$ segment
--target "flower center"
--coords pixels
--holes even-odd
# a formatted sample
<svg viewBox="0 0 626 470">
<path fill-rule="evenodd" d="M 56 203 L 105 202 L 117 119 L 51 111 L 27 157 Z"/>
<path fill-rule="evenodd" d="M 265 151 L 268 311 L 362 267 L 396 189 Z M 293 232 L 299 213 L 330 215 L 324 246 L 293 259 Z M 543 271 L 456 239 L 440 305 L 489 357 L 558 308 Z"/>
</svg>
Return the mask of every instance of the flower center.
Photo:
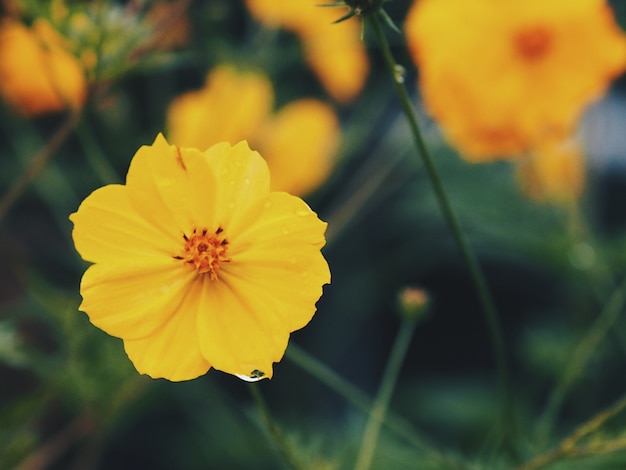
<svg viewBox="0 0 626 470">
<path fill-rule="evenodd" d="M 514 44 L 516 52 L 525 60 L 530 61 L 535 61 L 545 56 L 550 48 L 552 40 L 552 34 L 548 29 L 542 26 L 534 26 L 522 30 L 517 33 L 514 39 Z"/>
<path fill-rule="evenodd" d="M 227 256 L 229 243 L 223 234 L 223 230 L 220 226 L 214 233 L 210 233 L 206 227 L 199 229 L 194 227 L 190 236 L 183 233 L 184 245 L 183 251 L 180 255 L 174 256 L 175 259 L 182 260 L 196 270 L 200 274 L 208 273 L 211 280 L 216 280 L 218 272 L 222 263 L 227 263 L 231 261 Z"/>
</svg>

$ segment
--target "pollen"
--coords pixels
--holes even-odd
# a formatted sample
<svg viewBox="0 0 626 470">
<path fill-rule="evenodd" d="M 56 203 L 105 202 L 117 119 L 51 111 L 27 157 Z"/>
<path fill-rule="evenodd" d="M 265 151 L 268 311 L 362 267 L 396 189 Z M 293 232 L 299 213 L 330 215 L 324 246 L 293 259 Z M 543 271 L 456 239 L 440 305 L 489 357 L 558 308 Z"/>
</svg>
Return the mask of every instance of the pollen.
<svg viewBox="0 0 626 470">
<path fill-rule="evenodd" d="M 535 61 L 547 55 L 548 52 L 551 46 L 552 38 L 551 32 L 546 28 L 542 26 L 532 26 L 518 31 L 514 39 L 514 46 L 518 54 L 526 61 Z"/>
<path fill-rule="evenodd" d="M 219 226 L 215 231 L 210 231 L 206 227 L 198 228 L 194 227 L 190 235 L 183 233 L 182 236 L 184 243 L 183 249 L 180 255 L 173 256 L 175 259 L 184 261 L 188 265 L 201 274 L 208 274 L 211 280 L 217 280 L 219 271 L 222 263 L 229 263 L 231 260 L 227 255 L 229 243 L 224 234 L 224 230 Z"/>
</svg>

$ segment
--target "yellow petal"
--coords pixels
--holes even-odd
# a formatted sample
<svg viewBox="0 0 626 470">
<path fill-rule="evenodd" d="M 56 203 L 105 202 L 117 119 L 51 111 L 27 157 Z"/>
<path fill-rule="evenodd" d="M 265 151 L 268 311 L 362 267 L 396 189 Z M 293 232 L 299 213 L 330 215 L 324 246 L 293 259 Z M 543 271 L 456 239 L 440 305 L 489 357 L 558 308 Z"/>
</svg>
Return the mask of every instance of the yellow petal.
<svg viewBox="0 0 626 470">
<path fill-rule="evenodd" d="M 90 266 L 83 276 L 81 283 L 81 293 L 83 301 L 79 308 L 86 313 L 93 324 L 111 335 L 125 339 L 140 339 L 152 334 L 168 320 L 180 305 L 196 273 L 176 259 L 155 257 L 129 260 L 125 265 L 101 263 Z"/>
<path fill-rule="evenodd" d="M 84 260 L 92 262 L 135 263 L 137 258 L 157 256 L 167 259 L 176 254 L 171 241 L 167 236 L 148 223 L 144 218 L 140 217 L 131 205 L 126 187 L 119 185 L 109 185 L 96 190 L 82 202 L 77 212 L 71 215 L 70 220 L 75 224 L 72 234 L 76 249 Z"/>
<path fill-rule="evenodd" d="M 197 317 L 200 310 L 200 302 L 201 290 L 211 286 L 206 286 L 210 281 L 205 276 L 204 283 L 201 277 L 197 279 L 189 285 L 189 289 L 184 294 L 182 302 L 169 319 L 151 335 L 145 338 L 134 340 L 124 340 L 124 347 L 129 357 L 138 371 L 153 378 L 165 378 L 172 381 L 180 381 L 193 379 L 204 374 L 210 369 L 210 365 L 201 354 L 197 329 Z"/>
<path fill-rule="evenodd" d="M 327 105 L 317 100 L 307 99 L 293 102 L 284 107 L 264 129 L 263 135 L 265 136 L 260 145 L 262 154 L 270 167 L 272 189 L 286 192 L 297 195 L 305 195 L 311 192 L 324 182 L 330 173 L 339 142 L 339 122 L 332 109 Z"/>
<path fill-rule="evenodd" d="M 369 63 L 364 45 L 360 38 L 360 23 L 353 20 L 346 21 L 339 24 L 332 24 L 327 17 L 328 23 L 320 23 L 320 27 L 312 32 L 308 32 L 302 36 L 305 59 L 318 77 L 321 83 L 330 95 L 337 100 L 344 103 L 354 100 L 363 87 L 369 71 Z"/>
<path fill-rule="evenodd" d="M 322 293 L 322 284 L 331 281 L 328 265 L 319 251 L 324 242 L 325 223 L 321 222 L 302 200 L 284 193 L 272 193 L 252 227 L 242 235 L 235 235 L 231 242 L 232 262 L 222 267 L 219 280 L 212 289 L 206 289 L 203 301 L 205 306 L 198 318 L 198 327 L 203 355 L 215 368 L 232 374 L 255 375 L 253 371 L 261 371 L 267 378 L 272 376 L 272 364 L 282 358 L 291 332 L 307 324 L 315 312 L 315 303 Z"/>
<path fill-rule="evenodd" d="M 264 299 L 251 297 L 246 285 L 237 284 L 231 285 L 221 282 L 204 291 L 197 326 L 202 354 L 214 368 L 235 375 L 255 375 L 252 371 L 261 371 L 264 377 L 271 378 L 273 371 L 272 365 L 282 358 L 288 342 L 289 332 L 279 316 L 272 308 L 276 305 L 264 305 Z"/>
<path fill-rule="evenodd" d="M 566 204 L 574 202 L 582 194 L 585 184 L 585 165 L 583 153 L 578 143 L 571 140 L 563 142 L 545 142 L 534 152 L 518 162 L 516 168 L 516 177 L 523 192 L 530 198 L 537 202 L 544 203 Z"/>
<path fill-rule="evenodd" d="M 408 46 L 419 69 L 421 93 L 427 109 L 438 122 L 452 143 L 471 161 L 482 161 L 505 158 L 531 150 L 546 139 L 562 138 L 573 131 L 585 107 L 605 92 L 611 80 L 626 69 L 626 37 L 616 24 L 607 3 L 603 0 L 551 0 L 504 1 L 478 0 L 421 0 L 413 3 L 408 13 L 405 25 Z"/>
<path fill-rule="evenodd" d="M 131 203 L 139 214 L 177 243 L 181 241 L 181 232 L 187 232 L 196 225 L 212 226 L 215 203 L 215 191 L 216 183 L 215 176 L 202 153 L 195 149 L 179 148 L 168 143 L 160 133 L 152 146 L 144 146 L 139 149 L 132 160 L 127 178 L 127 186 Z"/>
<path fill-rule="evenodd" d="M 224 141 L 232 144 L 251 137 L 271 111 L 274 98 L 271 82 L 263 74 L 252 72 L 240 72 L 229 66 L 223 65 L 214 68 L 207 77 L 206 84 L 203 89 L 184 94 L 172 102 L 167 112 L 168 136 L 173 143 L 205 150 L 216 143 Z"/>
<path fill-rule="evenodd" d="M 216 190 L 216 197 L 214 209 L 214 217 L 217 224 L 224 228 L 229 238 L 243 230 L 247 224 L 249 215 L 257 212 L 257 206 L 263 202 L 269 193 L 270 177 L 266 162 L 257 152 L 250 150 L 246 142 L 242 141 L 232 147 L 227 147 L 224 143 L 211 147 L 205 152 L 206 160 L 212 168 L 219 184 Z"/>
<path fill-rule="evenodd" d="M 87 85 L 83 70 L 77 59 L 67 52 L 63 46 L 63 40 L 49 24 L 41 20 L 36 21 L 32 30 L 13 20 L 3 20 L 0 26 L 0 94 L 4 100 L 24 115 L 30 116 L 55 111 L 59 111 L 69 107 L 76 109 L 83 105 L 87 93 Z"/>
<path fill-rule="evenodd" d="M 369 71 L 369 62 L 361 36 L 361 22 L 354 20 L 333 24 L 336 19 L 348 11 L 344 9 L 330 8 L 321 8 L 310 0 L 290 0 L 286 1 L 266 0 L 247 0 L 246 4 L 252 15 L 259 21 L 269 27 L 275 28 L 279 27 L 284 28 L 298 35 L 302 42 L 305 59 L 318 77 L 321 83 L 331 96 L 342 102 L 347 102 L 355 98 L 362 88 Z"/>
<path fill-rule="evenodd" d="M 245 233 L 231 239 L 231 261 L 223 270 L 222 279 L 231 285 L 245 283 L 250 292 L 249 296 L 263 298 L 266 304 L 276 303 L 275 309 L 290 332 L 299 329 L 308 323 L 315 312 L 315 303 L 322 294 L 322 285 L 330 282 L 330 273 L 328 265 L 320 251 L 325 243 L 324 235 L 326 224 L 318 219 L 317 215 L 299 198 L 283 193 L 271 193 L 257 219 Z"/>
</svg>

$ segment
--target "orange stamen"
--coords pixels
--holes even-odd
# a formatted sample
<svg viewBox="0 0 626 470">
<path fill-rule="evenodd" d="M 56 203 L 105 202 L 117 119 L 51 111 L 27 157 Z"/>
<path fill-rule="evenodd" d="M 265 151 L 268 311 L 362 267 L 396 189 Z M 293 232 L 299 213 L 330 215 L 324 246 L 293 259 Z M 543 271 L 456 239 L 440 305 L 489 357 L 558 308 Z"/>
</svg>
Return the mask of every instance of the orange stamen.
<svg viewBox="0 0 626 470">
<path fill-rule="evenodd" d="M 217 274 L 222 263 L 227 263 L 232 260 L 226 256 L 229 245 L 228 241 L 223 234 L 224 230 L 220 227 L 211 234 L 207 228 L 198 229 L 194 227 L 190 236 L 183 233 L 184 245 L 181 255 L 174 256 L 175 259 L 182 260 L 187 264 L 191 266 L 200 274 L 208 273 L 212 281 L 218 278 Z"/>
<path fill-rule="evenodd" d="M 534 26 L 523 29 L 516 34 L 514 41 L 516 51 L 526 60 L 531 61 L 535 61 L 545 56 L 550 48 L 552 40 L 552 34 L 547 28 L 540 26 Z"/>
</svg>

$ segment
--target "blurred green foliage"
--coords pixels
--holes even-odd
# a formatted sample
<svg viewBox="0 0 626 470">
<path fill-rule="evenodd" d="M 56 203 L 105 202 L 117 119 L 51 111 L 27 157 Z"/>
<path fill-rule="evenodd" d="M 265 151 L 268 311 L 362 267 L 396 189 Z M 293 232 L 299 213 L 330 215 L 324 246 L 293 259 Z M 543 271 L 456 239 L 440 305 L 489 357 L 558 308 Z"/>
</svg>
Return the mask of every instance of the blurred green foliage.
<svg viewBox="0 0 626 470">
<path fill-rule="evenodd" d="M 546 436 L 537 435 L 545 406 L 578 348 L 626 274 L 626 175 L 590 166 L 588 191 L 575 212 L 531 203 L 518 192 L 510 163 L 469 166 L 443 144 L 432 122 L 423 122 L 447 190 L 475 249 L 501 313 L 513 375 L 516 451 L 510 456 L 500 451 L 500 437 L 493 428 L 497 413 L 496 381 L 488 335 L 466 272 L 417 158 L 376 47 L 369 47 L 373 67 L 363 94 L 351 105 L 335 105 L 342 120 L 344 142 L 334 174 L 307 202 L 329 223 L 327 255 L 333 276 L 311 324 L 293 335 L 292 341 L 373 398 L 401 318 L 395 312 L 397 295 L 406 285 L 424 288 L 431 299 L 429 315 L 418 327 L 390 406 L 410 426 L 400 433 L 384 425 L 372 467 L 400 469 L 505 469 L 555 447 L 578 426 L 618 399 L 626 389 L 626 318 L 621 313 L 594 348 L 587 364 L 564 393 L 562 403 Z M 165 108 L 176 95 L 200 85 L 211 66 L 224 61 L 256 64 L 273 78 L 279 103 L 310 95 L 330 101 L 303 59 L 297 38 L 284 31 L 267 31 L 251 18 L 239 0 L 192 1 L 187 8 L 192 32 L 185 47 L 130 64 L 126 48 L 117 49 L 94 100 L 88 102 L 80 122 L 0 224 L 0 468 L 40 469 L 135 468 L 168 469 L 237 468 L 274 469 L 283 465 L 243 382 L 216 371 L 191 382 L 175 383 L 138 376 L 124 353 L 122 343 L 90 325 L 86 315 L 78 311 L 80 277 L 86 266 L 73 249 L 69 217 L 86 195 L 103 184 L 123 181 L 132 154 L 164 128 Z M 271 412 L 307 469 L 352 469 L 367 416 L 361 409 L 314 377 L 288 355 L 275 369 L 273 381 L 258 383 Z M 0 109 L 0 197 L 65 120 L 63 114 L 25 120 L 6 108 Z M 550 469 L 625 469 L 626 452 L 597 451 L 578 459 L 556 462 Z M 618 415 L 588 436 L 588 443 L 625 440 L 626 417 Z M 390 35 L 398 59 L 408 67 L 407 86 L 414 93 L 416 77 L 398 36 Z M 30 17 L 49 14 L 48 2 L 23 2 Z M 400 24 L 409 1 L 392 1 L 386 10 Z"/>
</svg>

